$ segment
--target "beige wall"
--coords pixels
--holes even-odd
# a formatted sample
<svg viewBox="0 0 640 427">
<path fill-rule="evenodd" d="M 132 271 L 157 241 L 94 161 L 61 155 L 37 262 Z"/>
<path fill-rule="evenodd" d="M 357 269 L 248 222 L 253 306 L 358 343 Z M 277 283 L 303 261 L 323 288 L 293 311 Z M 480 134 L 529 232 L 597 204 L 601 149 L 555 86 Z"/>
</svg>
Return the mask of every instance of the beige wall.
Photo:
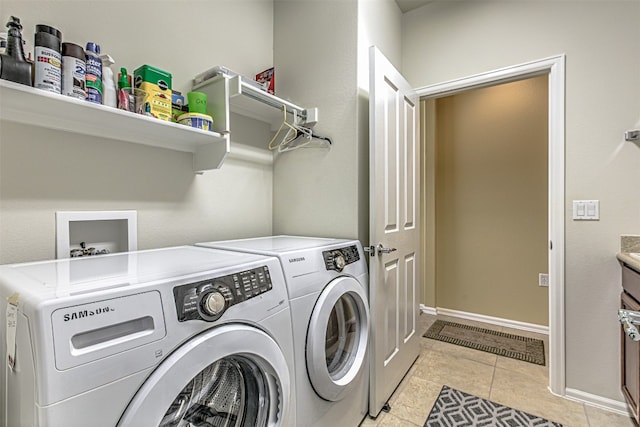
<svg viewBox="0 0 640 427">
<path fill-rule="evenodd" d="M 138 211 L 138 245 L 141 249 L 191 243 L 211 239 L 270 234 L 272 230 L 272 186 L 273 174 L 271 166 L 237 160 L 228 160 L 221 169 L 195 176 L 190 154 L 120 142 L 98 137 L 90 138 L 0 121 L 0 263 L 28 261 L 55 257 L 55 211 L 60 210 L 111 210 L 132 209 Z M 34 26 L 42 22 L 62 30 L 64 40 L 84 45 L 89 40 L 100 43 L 103 51 L 115 59 L 114 71 L 125 65 L 130 71 L 145 62 L 173 73 L 173 88 L 188 92 L 194 75 L 216 65 L 223 65 L 250 76 L 272 65 L 273 45 L 273 5 L 271 1 L 253 0 L 239 2 L 219 1 L 190 3 L 180 2 L 135 2 L 119 3 L 98 1 L 87 4 L 70 1 L 0 1 L 0 20 L 4 26 L 11 14 L 20 17 L 24 27 L 23 34 L 32 50 Z M 232 120 L 232 152 L 237 142 L 264 148 L 270 137 L 269 126 L 235 116 Z M 166 33 L 162 37 L 158 30 L 161 22 L 166 22 Z"/>
<path fill-rule="evenodd" d="M 535 78 L 461 93 L 436 100 L 436 214 L 436 307 L 543 325 L 548 325 L 548 288 L 538 287 L 538 273 L 547 273 L 548 197 L 547 121 L 548 112 L 547 75 Z"/>
<path fill-rule="evenodd" d="M 521 1 L 517 2 L 483 1 L 436 2 L 403 15 L 403 71 L 414 87 L 421 87 L 561 54 L 566 54 L 565 274 L 566 352 L 566 388 L 598 397 L 622 401 L 619 385 L 619 326 L 616 315 L 620 290 L 620 267 L 614 256 L 619 250 L 619 235 L 640 233 L 640 199 L 637 195 L 640 178 L 640 145 L 623 141 L 624 130 L 640 128 L 640 5 L 639 1 Z M 601 219 L 595 222 L 574 222 L 571 218 L 571 202 L 575 199 L 600 199 Z"/>
</svg>

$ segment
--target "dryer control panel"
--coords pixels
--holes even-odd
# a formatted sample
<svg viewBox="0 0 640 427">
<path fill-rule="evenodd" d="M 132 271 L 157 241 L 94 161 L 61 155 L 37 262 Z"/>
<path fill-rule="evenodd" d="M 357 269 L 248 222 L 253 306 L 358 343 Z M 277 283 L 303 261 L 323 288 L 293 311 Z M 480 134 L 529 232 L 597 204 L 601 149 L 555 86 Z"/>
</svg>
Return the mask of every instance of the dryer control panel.
<svg viewBox="0 0 640 427">
<path fill-rule="evenodd" d="M 327 251 L 323 251 L 323 256 L 325 264 L 327 270 L 334 270 L 340 272 L 349 264 L 359 261 L 360 257 L 357 246 L 354 245 Z"/>
<path fill-rule="evenodd" d="M 178 286 L 173 289 L 178 319 L 181 322 L 191 320 L 197 320 L 214 321 L 220 318 L 227 309 L 232 306 L 264 293 L 272 289 L 271 277 L 267 266 L 260 267 L 225 276 L 213 278 L 201 281 Z"/>
</svg>

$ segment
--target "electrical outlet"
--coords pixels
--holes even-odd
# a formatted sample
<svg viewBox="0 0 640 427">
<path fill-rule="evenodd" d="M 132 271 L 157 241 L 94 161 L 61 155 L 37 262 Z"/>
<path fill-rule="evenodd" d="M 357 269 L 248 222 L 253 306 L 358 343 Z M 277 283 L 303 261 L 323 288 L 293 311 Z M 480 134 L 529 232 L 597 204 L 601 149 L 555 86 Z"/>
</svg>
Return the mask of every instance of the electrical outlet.
<svg viewBox="0 0 640 427">
<path fill-rule="evenodd" d="M 549 278 L 548 274 L 544 273 L 539 273 L 539 286 L 544 287 L 548 287 L 549 285 Z"/>
</svg>

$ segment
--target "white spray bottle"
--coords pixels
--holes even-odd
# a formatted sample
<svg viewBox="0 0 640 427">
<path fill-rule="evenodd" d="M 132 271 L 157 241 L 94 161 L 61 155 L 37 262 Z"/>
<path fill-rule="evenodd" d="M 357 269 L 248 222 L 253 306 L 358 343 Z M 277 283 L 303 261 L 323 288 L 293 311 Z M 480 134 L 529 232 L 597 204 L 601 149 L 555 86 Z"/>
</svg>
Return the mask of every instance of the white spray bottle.
<svg viewBox="0 0 640 427">
<path fill-rule="evenodd" d="M 102 61 L 103 67 L 103 104 L 112 107 L 117 108 L 117 100 L 114 76 L 113 72 L 110 67 L 112 65 L 115 63 L 111 56 L 103 53 L 100 57 Z"/>
</svg>

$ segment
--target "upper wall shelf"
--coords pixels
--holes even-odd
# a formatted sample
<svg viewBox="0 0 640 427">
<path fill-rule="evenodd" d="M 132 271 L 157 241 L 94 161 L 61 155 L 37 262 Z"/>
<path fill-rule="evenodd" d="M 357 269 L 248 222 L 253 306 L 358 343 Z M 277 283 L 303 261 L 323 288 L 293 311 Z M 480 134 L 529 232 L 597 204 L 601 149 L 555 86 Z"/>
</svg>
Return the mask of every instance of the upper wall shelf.
<svg viewBox="0 0 640 427">
<path fill-rule="evenodd" d="M 208 107 L 214 119 L 214 129 L 218 131 L 229 131 L 228 111 L 278 126 L 283 121 L 283 107 L 289 115 L 295 114 L 301 124 L 312 124 L 317 122 L 318 108 L 304 108 L 273 95 L 255 86 L 255 82 L 240 75 L 231 76 L 219 75 L 194 85 L 193 90 L 208 93 Z M 226 127 L 221 128 L 215 126 L 221 126 L 226 122 Z"/>
<path fill-rule="evenodd" d="M 209 132 L 109 107 L 62 95 L 41 90 L 0 79 L 0 119 L 40 127 L 91 136 L 97 136 L 116 140 L 193 153 L 194 161 L 194 171 L 199 172 L 219 168 L 223 162 L 230 149 L 229 137 L 228 133 Z"/>
</svg>

